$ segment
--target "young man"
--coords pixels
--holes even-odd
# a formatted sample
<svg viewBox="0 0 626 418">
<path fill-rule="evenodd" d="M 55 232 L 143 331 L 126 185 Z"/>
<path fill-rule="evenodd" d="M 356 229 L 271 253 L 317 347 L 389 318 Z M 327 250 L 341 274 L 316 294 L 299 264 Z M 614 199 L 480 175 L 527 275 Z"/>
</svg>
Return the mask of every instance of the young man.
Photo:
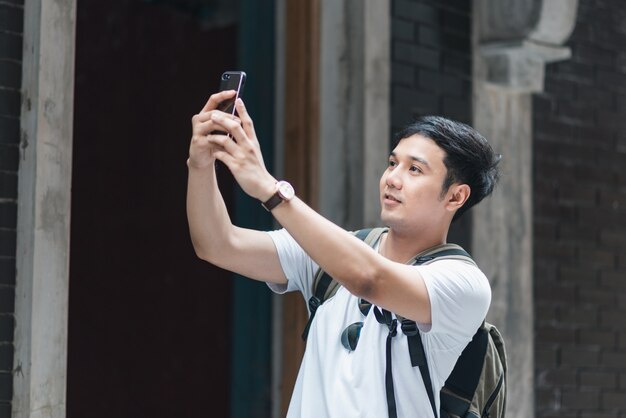
<svg viewBox="0 0 626 418">
<path fill-rule="evenodd" d="M 371 310 L 365 318 L 359 309 L 359 297 L 378 307 L 415 321 L 420 329 L 435 395 L 439 392 L 460 354 L 484 319 L 490 303 L 491 292 L 487 278 L 475 265 L 460 260 L 440 260 L 424 266 L 405 265 L 417 253 L 446 242 L 451 221 L 491 192 L 497 179 L 497 158 L 484 138 L 468 126 L 442 118 L 432 117 L 418 121 L 401 132 L 380 180 L 381 221 L 389 229 L 373 247 L 319 215 L 298 198 L 286 182 L 279 182 L 266 170 L 252 121 L 240 99 L 236 104 L 240 119 L 215 110 L 219 102 L 235 95 L 231 90 L 212 95 L 202 111 L 192 118 L 187 207 L 191 236 L 197 255 L 208 262 L 256 280 L 266 281 L 274 292 L 301 291 L 307 300 L 311 295 L 313 277 L 319 266 L 342 285 L 339 291 L 319 308 L 309 331 L 306 349 L 289 408 L 288 417 L 388 417 L 388 397 L 385 382 L 387 326 L 379 324 Z M 394 401 L 398 417 L 431 417 L 433 413 L 419 369 L 411 367 L 405 334 L 398 330 L 391 344 Z M 231 223 L 217 184 L 214 167 L 215 159 L 226 164 L 243 190 L 264 205 L 284 228 L 278 231 L 264 232 L 239 228 Z M 353 352 L 342 345 L 341 334 L 350 324 L 364 321 L 358 345 Z M 210 134 L 215 131 L 228 132 L 231 136 Z"/>
</svg>

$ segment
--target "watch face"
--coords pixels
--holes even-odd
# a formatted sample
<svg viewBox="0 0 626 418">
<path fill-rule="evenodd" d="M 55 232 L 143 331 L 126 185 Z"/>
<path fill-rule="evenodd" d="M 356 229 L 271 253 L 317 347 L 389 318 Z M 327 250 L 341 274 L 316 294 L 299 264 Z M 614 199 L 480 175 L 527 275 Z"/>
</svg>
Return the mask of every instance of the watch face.
<svg viewBox="0 0 626 418">
<path fill-rule="evenodd" d="M 284 200 L 289 200 L 293 198 L 295 194 L 293 187 L 287 182 L 281 181 L 278 186 L 278 192 Z"/>
</svg>

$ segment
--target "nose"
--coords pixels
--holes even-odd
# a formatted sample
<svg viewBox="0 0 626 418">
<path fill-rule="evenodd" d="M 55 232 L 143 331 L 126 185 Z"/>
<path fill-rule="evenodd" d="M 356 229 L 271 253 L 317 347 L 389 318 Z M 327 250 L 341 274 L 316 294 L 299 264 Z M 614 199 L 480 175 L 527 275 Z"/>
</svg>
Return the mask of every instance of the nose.
<svg viewBox="0 0 626 418">
<path fill-rule="evenodd" d="M 387 186 L 398 190 L 401 189 L 402 185 L 402 181 L 400 173 L 396 166 L 396 169 L 389 172 L 388 173 L 387 177 L 385 180 Z"/>
</svg>

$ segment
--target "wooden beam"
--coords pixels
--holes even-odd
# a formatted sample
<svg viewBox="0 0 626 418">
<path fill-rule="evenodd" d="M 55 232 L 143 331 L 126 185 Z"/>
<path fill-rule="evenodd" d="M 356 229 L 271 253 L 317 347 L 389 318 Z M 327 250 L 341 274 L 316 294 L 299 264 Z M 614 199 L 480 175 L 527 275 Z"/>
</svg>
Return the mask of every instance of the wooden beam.
<svg viewBox="0 0 626 418">
<path fill-rule="evenodd" d="M 285 46 L 284 151 L 284 177 L 292 183 L 299 197 L 315 209 L 318 210 L 318 160 L 319 138 L 319 0 L 309 1 L 285 1 Z M 282 351 L 283 363 L 281 381 L 281 415 L 285 417 L 305 347 L 300 337 L 308 318 L 308 313 L 300 293 L 292 293 L 284 297 L 282 324 L 283 328 Z"/>
</svg>

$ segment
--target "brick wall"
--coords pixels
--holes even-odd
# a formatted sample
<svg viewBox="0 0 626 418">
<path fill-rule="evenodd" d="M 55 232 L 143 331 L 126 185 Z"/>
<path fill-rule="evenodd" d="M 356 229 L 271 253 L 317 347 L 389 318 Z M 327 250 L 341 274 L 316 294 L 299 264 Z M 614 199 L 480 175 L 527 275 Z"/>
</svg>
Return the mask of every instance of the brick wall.
<svg viewBox="0 0 626 418">
<path fill-rule="evenodd" d="M 392 50 L 391 75 L 391 123 L 392 135 L 418 116 L 437 114 L 466 123 L 471 122 L 471 82 L 472 72 L 471 49 L 471 2 L 454 0 L 392 0 L 391 23 Z M 470 251 L 470 212 L 453 224 L 449 237 L 449 241 L 458 243 Z"/>
<path fill-rule="evenodd" d="M 22 33 L 23 29 L 23 0 L 1 0 L 0 5 L 0 418 L 9 418 L 11 414 L 13 350 L 14 316 L 16 233 L 17 211 L 17 175 L 19 156 L 20 92 L 21 86 Z"/>
<path fill-rule="evenodd" d="M 626 11 L 621 0 L 580 0 L 576 27 L 568 43 L 572 50 L 572 59 L 546 67 L 545 93 L 534 96 L 534 163 L 535 333 L 537 417 L 626 417 L 626 48 Z"/>
</svg>

